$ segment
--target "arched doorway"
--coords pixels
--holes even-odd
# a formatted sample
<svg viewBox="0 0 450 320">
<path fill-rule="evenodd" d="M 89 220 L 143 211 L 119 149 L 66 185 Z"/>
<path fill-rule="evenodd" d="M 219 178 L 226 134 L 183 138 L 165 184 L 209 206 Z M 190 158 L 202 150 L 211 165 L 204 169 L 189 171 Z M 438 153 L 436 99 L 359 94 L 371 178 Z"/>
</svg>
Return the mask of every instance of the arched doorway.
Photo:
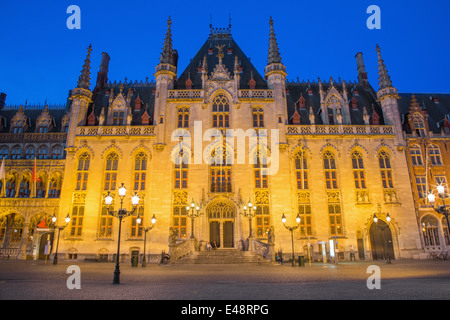
<svg viewBox="0 0 450 320">
<path fill-rule="evenodd" d="M 378 220 L 378 222 L 371 225 L 369 232 L 372 251 L 372 256 L 373 260 L 386 260 L 388 256 L 391 260 L 395 259 L 394 251 L 393 247 L 392 234 L 389 226 L 382 220 Z"/>
<path fill-rule="evenodd" d="M 215 243 L 223 248 L 234 248 L 234 236 L 235 214 L 235 209 L 230 204 L 223 202 L 219 202 L 214 204 L 207 208 L 207 213 L 209 225 L 209 240 L 211 244 Z"/>
</svg>

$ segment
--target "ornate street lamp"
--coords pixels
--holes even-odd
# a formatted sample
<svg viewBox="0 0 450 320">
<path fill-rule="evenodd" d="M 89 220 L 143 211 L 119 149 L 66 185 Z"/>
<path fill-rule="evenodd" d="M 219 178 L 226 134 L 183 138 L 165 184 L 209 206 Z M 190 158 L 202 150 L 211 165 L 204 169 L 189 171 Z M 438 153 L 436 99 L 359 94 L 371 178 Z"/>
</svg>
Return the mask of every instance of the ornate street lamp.
<svg viewBox="0 0 450 320">
<path fill-rule="evenodd" d="M 283 212 L 282 218 L 282 222 L 285 228 L 289 230 L 291 232 L 292 250 L 292 266 L 295 266 L 294 248 L 293 231 L 297 229 L 300 225 L 301 217 L 300 219 L 299 213 L 296 218 L 297 225 L 290 227 L 285 225 L 286 221 L 286 218 Z"/>
<path fill-rule="evenodd" d="M 194 220 L 201 215 L 200 211 L 200 207 L 195 204 L 194 200 L 192 200 L 192 202 L 190 206 L 186 206 L 187 216 L 187 217 L 191 219 L 191 234 L 190 238 L 192 239 L 196 238 L 194 236 Z"/>
<path fill-rule="evenodd" d="M 155 226 L 156 220 L 156 218 L 154 214 L 153 217 L 152 216 L 151 221 L 152 225 L 146 228 L 143 228 L 144 234 L 144 253 L 142 261 L 142 267 L 145 267 L 146 265 L 146 236 L 147 232 L 151 230 Z M 142 220 L 139 214 L 136 220 L 137 224 L 141 224 Z"/>
<path fill-rule="evenodd" d="M 387 240 L 385 234 L 386 230 L 389 229 L 390 220 L 391 220 L 389 213 L 387 213 L 386 218 L 387 224 L 382 224 L 384 225 L 378 224 L 378 218 L 376 214 L 377 213 L 374 213 L 373 218 L 373 220 L 376 225 L 382 232 L 384 245 L 386 257 L 386 262 L 389 264 L 391 264 L 391 260 L 387 246 Z M 381 214 L 381 206 L 379 203 L 378 208 L 378 213 Z"/>
<path fill-rule="evenodd" d="M 65 224 L 63 225 L 58 226 L 56 225 L 57 217 L 54 215 L 53 214 L 52 220 L 55 229 L 58 229 L 58 232 L 56 249 L 53 261 L 54 266 L 55 265 L 57 264 L 57 260 L 59 241 L 60 232 L 68 225 L 71 219 L 69 214 L 68 213 L 65 219 Z"/>
<path fill-rule="evenodd" d="M 127 191 L 123 183 L 122 183 L 118 190 L 120 199 L 120 208 L 118 211 L 114 211 L 111 207 L 112 202 L 113 198 L 108 191 L 108 193 L 104 200 L 107 207 L 107 211 L 109 215 L 119 218 L 119 224 L 118 243 L 116 259 L 116 264 L 114 273 L 113 284 L 120 284 L 120 269 L 119 265 L 120 249 L 121 224 L 123 218 L 131 215 L 135 212 L 140 199 L 136 192 L 131 198 L 133 207 L 132 211 L 128 211 L 123 208 L 123 201 Z"/>
<path fill-rule="evenodd" d="M 252 204 L 250 200 L 249 200 L 248 204 L 243 206 L 243 212 L 242 214 L 249 219 L 249 238 L 251 238 L 253 237 L 252 232 L 252 218 L 256 215 L 256 211 L 257 207 L 253 205 Z"/>
<path fill-rule="evenodd" d="M 436 197 L 430 190 L 430 192 L 427 196 L 428 200 L 433 207 L 433 208 L 437 213 L 442 214 L 445 216 L 447 223 L 448 230 L 450 230 L 449 214 L 449 210 L 450 206 L 445 204 L 445 198 L 449 197 L 449 195 L 445 193 L 445 187 L 442 185 L 438 185 L 436 188 L 438 192 L 438 196 L 442 199 L 442 205 L 437 205 L 436 201 Z"/>
</svg>

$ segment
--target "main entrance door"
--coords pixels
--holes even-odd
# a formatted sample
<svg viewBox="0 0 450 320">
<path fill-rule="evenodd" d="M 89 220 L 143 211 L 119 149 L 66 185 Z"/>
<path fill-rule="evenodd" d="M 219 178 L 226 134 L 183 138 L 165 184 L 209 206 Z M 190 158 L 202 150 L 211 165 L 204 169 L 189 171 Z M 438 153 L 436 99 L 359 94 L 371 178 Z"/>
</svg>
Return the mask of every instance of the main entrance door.
<svg viewBox="0 0 450 320">
<path fill-rule="evenodd" d="M 393 247 L 392 236 L 391 231 L 388 225 L 384 221 L 380 220 L 376 223 L 373 223 L 370 228 L 370 238 L 372 250 L 372 258 L 375 260 L 385 260 L 389 256 L 390 259 L 395 259 Z"/>
<path fill-rule="evenodd" d="M 234 248 L 234 220 L 235 216 L 233 207 L 226 203 L 221 202 L 213 205 L 207 209 L 209 221 L 210 232 L 210 240 L 211 244 L 217 243 L 216 244 L 223 248 Z"/>
</svg>

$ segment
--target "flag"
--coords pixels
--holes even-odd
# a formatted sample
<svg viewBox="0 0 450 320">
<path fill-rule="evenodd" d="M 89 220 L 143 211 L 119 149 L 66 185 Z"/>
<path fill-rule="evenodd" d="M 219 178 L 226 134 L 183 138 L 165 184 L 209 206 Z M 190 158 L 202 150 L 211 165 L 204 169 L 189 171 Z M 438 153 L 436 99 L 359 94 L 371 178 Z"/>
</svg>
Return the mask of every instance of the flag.
<svg viewBox="0 0 450 320">
<path fill-rule="evenodd" d="M 31 179 L 34 186 L 34 197 L 36 197 L 36 179 L 37 181 L 36 176 L 36 158 L 34 158 L 34 164 L 33 168 L 32 175 Z"/>
<path fill-rule="evenodd" d="M 0 179 L 5 179 L 6 177 L 5 162 L 5 161 L 3 158 L 2 164 L 0 168 Z"/>
</svg>

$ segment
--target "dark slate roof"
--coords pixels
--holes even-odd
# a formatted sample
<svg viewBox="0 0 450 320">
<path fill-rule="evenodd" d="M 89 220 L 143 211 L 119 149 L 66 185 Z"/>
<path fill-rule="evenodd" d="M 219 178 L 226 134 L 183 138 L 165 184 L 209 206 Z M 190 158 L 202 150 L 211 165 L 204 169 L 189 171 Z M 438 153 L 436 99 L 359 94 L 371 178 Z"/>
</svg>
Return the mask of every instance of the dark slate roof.
<svg viewBox="0 0 450 320">
<path fill-rule="evenodd" d="M 450 116 L 450 94 L 410 93 L 399 93 L 400 99 L 398 100 L 399 108 L 402 118 L 402 122 L 404 125 L 404 129 L 407 134 L 411 134 L 411 129 L 406 125 L 407 117 L 410 108 L 412 95 L 415 95 L 418 104 L 428 115 L 428 120 L 429 130 L 435 133 L 441 133 L 442 126 L 445 118 Z"/>
<path fill-rule="evenodd" d="M 323 124 L 320 112 L 320 97 L 319 82 L 292 82 L 286 81 L 286 87 L 288 91 L 286 96 L 289 122 L 292 125 L 292 117 L 296 108 L 301 117 L 300 123 L 305 125 L 310 124 L 309 115 L 310 106 L 312 107 L 315 117 L 315 124 Z M 356 125 L 364 125 L 363 114 L 363 107 L 365 107 L 370 117 L 375 110 L 380 118 L 380 124 L 383 124 L 383 114 L 380 106 L 376 99 L 376 92 L 371 88 L 366 89 L 359 83 L 350 81 L 346 83 L 347 95 L 349 106 L 351 120 L 351 124 Z M 342 96 L 343 88 L 343 82 L 333 82 L 333 85 Z M 322 88 L 325 96 L 331 87 L 331 83 L 322 82 Z M 302 95 L 305 100 L 305 108 L 301 110 L 298 106 L 298 101 Z M 354 95 L 358 102 L 357 109 L 352 109 L 351 101 Z M 312 95 L 308 94 L 308 88 L 312 89 Z M 354 90 L 358 90 L 358 95 L 354 94 Z"/>
<path fill-rule="evenodd" d="M 44 105 L 33 105 L 31 106 L 24 106 L 24 112 L 28 119 L 27 121 L 28 129 L 23 133 L 32 133 L 36 132 L 36 120 L 41 114 L 45 107 Z M 63 132 L 65 128 L 62 128 L 62 120 L 63 116 L 67 113 L 68 108 L 64 105 L 60 105 L 56 106 L 48 106 L 49 113 L 53 119 L 53 128 L 50 132 Z M 11 126 L 11 120 L 14 116 L 19 110 L 20 106 L 17 105 L 13 106 L 5 106 L 0 112 L 0 120 L 2 124 L 0 127 L 0 132 L 5 133 L 10 132 Z"/>
<path fill-rule="evenodd" d="M 250 61 L 250 60 L 240 48 L 229 33 L 211 33 L 206 41 L 177 80 L 175 84 L 175 89 L 186 89 L 186 82 L 189 76 L 193 84 L 192 85 L 192 89 L 201 89 L 202 85 L 201 72 L 198 71 L 198 67 L 202 65 L 205 54 L 207 58 L 208 76 L 210 76 L 219 61 L 218 54 L 218 50 L 216 46 L 224 44 L 223 51 L 223 63 L 232 77 L 234 77 L 234 70 L 235 56 L 237 55 L 239 63 L 242 68 L 240 75 L 240 89 L 249 89 L 249 82 L 252 76 L 256 82 L 255 89 L 267 89 L 267 83 Z M 209 49 L 212 49 L 212 54 L 209 53 Z"/>
</svg>

